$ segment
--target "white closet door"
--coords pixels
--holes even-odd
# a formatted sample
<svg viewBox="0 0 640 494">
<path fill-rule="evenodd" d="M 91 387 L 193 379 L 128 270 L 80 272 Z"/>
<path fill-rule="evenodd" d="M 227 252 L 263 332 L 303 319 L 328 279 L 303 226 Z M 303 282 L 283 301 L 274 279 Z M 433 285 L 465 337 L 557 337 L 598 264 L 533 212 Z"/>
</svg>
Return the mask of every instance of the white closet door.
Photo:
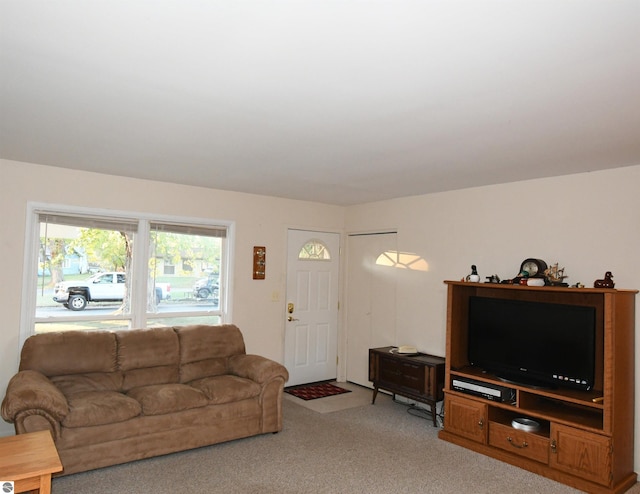
<svg viewBox="0 0 640 494">
<path fill-rule="evenodd" d="M 388 233 L 352 235 L 348 237 L 347 253 L 348 257 L 347 270 L 346 322 L 347 352 L 346 380 L 368 387 L 373 386 L 368 378 L 368 348 L 394 345 L 396 337 L 396 268 L 388 265 L 384 260 L 394 256 L 397 250 L 397 234 L 393 232 Z"/>
</svg>

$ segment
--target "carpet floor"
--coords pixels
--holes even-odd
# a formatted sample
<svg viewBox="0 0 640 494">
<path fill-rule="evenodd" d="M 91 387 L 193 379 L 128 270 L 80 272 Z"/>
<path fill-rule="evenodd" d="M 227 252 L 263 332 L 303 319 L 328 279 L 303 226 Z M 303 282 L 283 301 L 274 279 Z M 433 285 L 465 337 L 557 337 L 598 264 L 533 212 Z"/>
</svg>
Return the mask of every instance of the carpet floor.
<svg viewBox="0 0 640 494">
<path fill-rule="evenodd" d="M 194 494 L 384 494 L 397 493 L 408 494 L 453 493 L 494 494 L 498 492 L 514 492 L 520 494 L 574 494 L 578 491 L 545 478 L 440 440 L 431 422 L 411 414 L 406 406 L 393 401 L 389 395 L 379 395 L 375 405 L 368 403 L 328 413 L 320 413 L 298 404 L 347 399 L 356 392 L 307 402 L 293 397 L 283 400 L 284 430 L 277 434 L 269 434 L 54 479 L 52 486 L 52 494 L 111 494 L 115 492 L 131 494 L 171 494 L 186 492 Z M 640 489 L 637 484 L 628 493 L 639 494 Z M 362 397 L 370 397 L 370 389 Z"/>
</svg>

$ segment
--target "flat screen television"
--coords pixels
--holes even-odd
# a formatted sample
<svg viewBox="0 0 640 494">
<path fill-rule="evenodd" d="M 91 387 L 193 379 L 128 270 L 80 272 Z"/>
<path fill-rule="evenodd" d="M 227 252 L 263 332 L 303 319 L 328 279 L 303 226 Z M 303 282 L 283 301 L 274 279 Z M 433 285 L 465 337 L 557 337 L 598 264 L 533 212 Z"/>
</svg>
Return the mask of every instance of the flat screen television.
<svg viewBox="0 0 640 494">
<path fill-rule="evenodd" d="M 468 325 L 468 353 L 469 363 L 510 382 L 537 387 L 564 387 L 585 390 L 593 389 L 595 374 L 596 327 L 594 307 L 524 301 L 472 296 L 469 300 Z"/>
</svg>

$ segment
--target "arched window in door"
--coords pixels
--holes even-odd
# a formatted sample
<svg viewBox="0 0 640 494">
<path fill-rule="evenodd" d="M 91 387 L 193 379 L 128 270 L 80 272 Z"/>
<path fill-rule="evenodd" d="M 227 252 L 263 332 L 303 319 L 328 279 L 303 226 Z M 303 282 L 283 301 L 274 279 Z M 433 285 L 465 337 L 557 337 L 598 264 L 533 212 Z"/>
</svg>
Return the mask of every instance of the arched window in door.
<svg viewBox="0 0 640 494">
<path fill-rule="evenodd" d="M 303 245 L 298 254 L 298 259 L 301 260 L 327 261 L 331 260 L 331 255 L 326 245 L 321 241 L 317 239 L 312 239 Z"/>
</svg>

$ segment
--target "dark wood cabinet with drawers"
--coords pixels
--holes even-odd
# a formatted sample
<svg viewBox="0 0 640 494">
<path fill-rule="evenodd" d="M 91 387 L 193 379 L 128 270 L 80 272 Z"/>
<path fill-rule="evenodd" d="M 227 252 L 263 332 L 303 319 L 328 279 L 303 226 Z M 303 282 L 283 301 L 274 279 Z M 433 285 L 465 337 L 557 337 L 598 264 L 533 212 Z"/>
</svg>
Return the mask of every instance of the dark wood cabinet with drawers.
<svg viewBox="0 0 640 494">
<path fill-rule="evenodd" d="M 369 350 L 369 380 L 373 382 L 374 388 L 372 403 L 374 403 L 380 389 L 426 404 L 430 406 L 434 426 L 437 426 L 436 415 L 436 402 L 443 400 L 443 393 L 445 370 L 445 359 L 441 357 L 420 353 L 413 355 L 398 354 L 395 347 L 383 347 Z"/>
</svg>

